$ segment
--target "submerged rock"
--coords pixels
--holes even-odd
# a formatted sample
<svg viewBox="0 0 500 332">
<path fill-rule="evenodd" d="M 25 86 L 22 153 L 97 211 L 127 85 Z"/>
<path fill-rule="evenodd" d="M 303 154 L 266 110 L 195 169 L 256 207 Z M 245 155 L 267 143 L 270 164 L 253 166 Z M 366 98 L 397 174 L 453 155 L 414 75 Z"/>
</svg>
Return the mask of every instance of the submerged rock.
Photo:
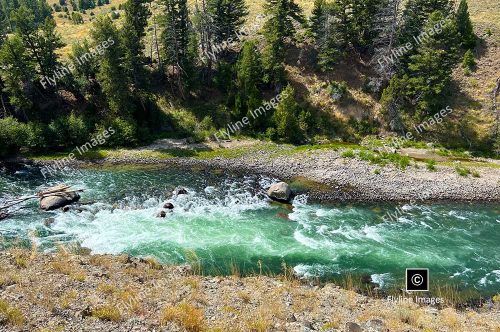
<svg viewBox="0 0 500 332">
<path fill-rule="evenodd" d="M 157 215 L 158 218 L 165 218 L 166 216 L 166 212 L 164 211 L 160 211 Z"/>
<path fill-rule="evenodd" d="M 45 197 L 40 200 L 40 207 L 42 210 L 49 211 L 64 207 L 78 201 L 80 199 L 80 195 L 76 192 L 61 192 L 56 195 Z"/>
<path fill-rule="evenodd" d="M 292 194 L 290 188 L 288 184 L 284 182 L 280 182 L 274 184 L 268 189 L 267 194 L 271 199 L 282 202 L 290 202 L 291 196 Z"/>
<path fill-rule="evenodd" d="M 8 214 L 6 213 L 0 212 L 0 220 L 6 219 L 8 216 Z"/>
</svg>

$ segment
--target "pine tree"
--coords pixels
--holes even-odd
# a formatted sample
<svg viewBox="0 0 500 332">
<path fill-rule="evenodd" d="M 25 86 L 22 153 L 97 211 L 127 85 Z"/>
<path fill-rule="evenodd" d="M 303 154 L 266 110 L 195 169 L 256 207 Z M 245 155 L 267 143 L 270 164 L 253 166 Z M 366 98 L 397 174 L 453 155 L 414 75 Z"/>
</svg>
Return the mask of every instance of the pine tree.
<svg viewBox="0 0 500 332">
<path fill-rule="evenodd" d="M 188 13 L 187 0 L 164 0 L 166 11 L 163 21 L 163 27 L 164 29 L 162 34 L 163 48 L 165 55 L 165 63 L 171 67 L 171 73 L 176 79 L 177 85 L 182 95 L 187 82 L 188 85 L 190 76 L 188 74 L 194 66 L 196 47 L 195 37 L 191 30 L 191 24 Z"/>
<path fill-rule="evenodd" d="M 236 65 L 236 114 L 240 117 L 246 115 L 248 117 L 250 112 L 258 108 L 262 102 L 262 97 L 258 87 L 262 83 L 262 78 L 260 54 L 255 41 L 246 41 L 243 46 L 240 56 Z M 260 118 L 252 122 L 252 126 L 255 128 L 260 128 L 264 123 L 266 119 Z"/>
<path fill-rule="evenodd" d="M 278 139 L 286 142 L 299 143 L 303 138 L 303 134 L 300 128 L 298 118 L 299 118 L 300 110 L 299 106 L 295 98 L 295 92 L 292 86 L 288 85 L 281 94 L 283 97 L 275 111 L 273 117 L 275 123 Z"/>
<path fill-rule="evenodd" d="M 457 11 L 456 16 L 457 28 L 460 35 L 462 46 L 465 48 L 471 49 L 474 48 L 477 40 L 477 38 L 474 33 L 472 23 L 470 19 L 468 9 L 468 5 L 466 0 L 461 0 L 460 4 Z"/>
<path fill-rule="evenodd" d="M 409 0 L 403 12 L 403 21 L 401 29 L 399 33 L 399 41 L 401 46 L 409 42 L 413 42 L 413 37 L 417 36 L 421 33 L 429 15 L 436 11 L 441 11 L 446 16 L 452 14 L 452 6 L 450 0 Z"/>
<path fill-rule="evenodd" d="M 125 67 L 130 81 L 136 85 L 143 81 L 143 65 L 145 61 L 143 52 L 144 48 L 143 39 L 145 35 L 145 29 L 147 25 L 147 20 L 151 13 L 146 5 L 150 0 L 128 0 L 125 4 L 125 21 L 122 30 L 123 42 L 125 50 Z"/>
<path fill-rule="evenodd" d="M 58 56 L 54 51 L 63 46 L 60 37 L 55 30 L 56 25 L 54 20 L 49 16 L 41 26 L 36 23 L 34 14 L 26 7 L 22 6 L 18 10 L 14 12 L 12 18 L 16 26 L 16 32 L 23 41 L 25 47 L 38 65 L 37 68 L 39 75 L 51 77 L 58 68 L 59 64 L 58 60 Z"/>
<path fill-rule="evenodd" d="M 271 83 L 278 87 L 285 79 L 284 64 L 286 53 L 286 38 L 293 38 L 295 31 L 294 23 L 304 23 L 304 19 L 300 7 L 292 0 L 269 0 L 265 7 L 266 14 L 270 16 L 264 27 L 264 33 L 266 40 L 266 46 L 263 53 L 264 62 L 263 64 L 266 70 L 265 78 L 267 82 Z"/>
<path fill-rule="evenodd" d="M 213 29 L 213 35 L 215 43 L 220 43 L 227 42 L 229 39 L 234 38 L 245 22 L 245 18 L 248 14 L 248 10 L 244 0 L 208 0 L 208 11 Z"/>
<path fill-rule="evenodd" d="M 328 10 L 326 0 L 315 0 L 313 8 L 311 15 L 309 19 L 309 28 L 313 38 L 317 41 L 321 36 L 324 32 L 325 23 L 328 18 Z"/>
<path fill-rule="evenodd" d="M 351 27 L 351 42 L 356 49 L 363 51 L 370 47 L 378 34 L 377 23 L 377 17 L 388 4 L 388 0 L 352 0 L 352 12 L 351 16 L 352 18 L 350 23 Z"/>
<path fill-rule="evenodd" d="M 99 68 L 97 74 L 97 79 L 100 84 L 110 111 L 115 116 L 123 115 L 127 116 L 131 114 L 129 99 L 129 91 L 127 86 L 126 73 L 123 65 L 125 54 L 118 30 L 109 17 L 100 17 L 96 20 L 90 33 L 94 43 L 94 47 L 104 45 L 105 42 L 108 46 L 100 57 Z"/>
<path fill-rule="evenodd" d="M 447 89 L 451 80 L 452 69 L 458 60 L 458 52 L 456 46 L 456 41 L 457 30 L 455 21 L 449 19 L 444 26 L 442 32 L 426 39 L 419 47 L 415 55 L 410 56 L 408 67 L 403 78 L 406 91 L 405 95 L 409 97 L 411 105 L 416 105 L 416 113 L 418 119 L 433 114 L 444 106 L 445 106 Z M 443 20 L 445 16 L 440 12 L 434 12 L 430 17 L 424 28 L 429 29 Z"/>
</svg>

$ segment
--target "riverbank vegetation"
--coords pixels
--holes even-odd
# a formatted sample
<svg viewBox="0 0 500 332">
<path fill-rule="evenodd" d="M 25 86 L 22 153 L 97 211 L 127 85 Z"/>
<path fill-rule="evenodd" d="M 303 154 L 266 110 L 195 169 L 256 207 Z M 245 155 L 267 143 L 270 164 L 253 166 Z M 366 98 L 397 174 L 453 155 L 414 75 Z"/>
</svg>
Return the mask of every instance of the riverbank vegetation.
<svg viewBox="0 0 500 332">
<path fill-rule="evenodd" d="M 268 0 L 250 4 L 240 0 L 229 1 L 211 0 L 195 6 L 185 0 L 125 1 L 60 1 L 56 3 L 43 1 L 23 1 L 17 6 L 9 0 L 1 7 L 0 76 L 1 97 L 0 126 L 0 156 L 12 155 L 22 149 L 28 152 L 64 151 L 84 144 L 112 127 L 115 133 L 99 144 L 108 148 L 140 145 L 162 137 L 188 138 L 193 141 L 212 140 L 219 129 L 225 129 L 248 116 L 251 124 L 233 134 L 293 144 L 326 142 L 335 139 L 358 143 L 367 135 L 382 135 L 415 132 L 415 126 L 434 116 L 449 105 L 454 112 L 417 138 L 439 143 L 448 148 L 465 149 L 494 157 L 498 141 L 498 113 L 491 112 L 491 100 L 476 101 L 462 85 L 465 79 L 456 74 L 466 69 L 469 76 L 483 68 L 479 54 L 486 54 L 495 39 L 496 30 L 479 38 L 474 31 L 466 0 L 455 7 L 448 1 L 413 0 L 398 8 L 394 0 L 366 1 L 351 0 L 338 2 L 316 0 L 313 5 L 289 0 Z M 269 111 L 253 119 L 252 112 L 283 90 L 288 93 L 275 111 Z M 479 117 L 471 117 L 473 110 L 484 110 Z M 396 51 L 409 44 L 414 46 L 404 52 Z"/>
</svg>

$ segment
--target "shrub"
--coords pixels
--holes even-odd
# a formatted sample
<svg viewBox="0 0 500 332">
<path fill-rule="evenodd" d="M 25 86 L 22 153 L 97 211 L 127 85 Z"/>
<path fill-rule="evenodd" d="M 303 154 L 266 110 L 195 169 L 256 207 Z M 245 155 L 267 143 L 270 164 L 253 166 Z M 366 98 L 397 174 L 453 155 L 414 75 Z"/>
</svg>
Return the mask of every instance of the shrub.
<svg viewBox="0 0 500 332">
<path fill-rule="evenodd" d="M 341 101 L 347 94 L 348 90 L 347 83 L 343 81 L 342 82 L 332 81 L 328 87 L 328 91 L 332 99 L 336 102 Z"/>
<path fill-rule="evenodd" d="M 355 154 L 353 150 L 351 149 L 349 149 L 342 152 L 341 157 L 346 158 L 354 158 L 355 156 Z"/>
<path fill-rule="evenodd" d="M 14 117 L 8 117 L 6 118 L 0 119 L 0 156 L 6 156 L 18 152 L 20 148 L 26 144 L 26 138 L 28 134 L 28 129 L 26 125 L 17 121 Z"/>
<path fill-rule="evenodd" d="M 300 111 L 299 106 L 295 98 L 295 92 L 292 86 L 288 85 L 282 93 L 283 97 L 275 111 L 273 117 L 276 127 L 276 132 L 279 139 L 286 142 L 295 143 L 299 143 L 303 138 L 303 134 L 300 128 L 298 118 Z"/>
<path fill-rule="evenodd" d="M 465 52 L 462 62 L 462 67 L 465 69 L 472 70 L 476 64 L 472 51 L 470 49 Z"/>
<path fill-rule="evenodd" d="M 115 131 L 107 139 L 105 144 L 109 146 L 133 146 L 138 143 L 137 134 L 137 128 L 135 124 L 127 119 L 117 117 L 109 123 L 103 126 L 103 125 L 98 126 L 97 131 L 94 136 L 100 135 L 107 130 L 110 132 L 110 127 Z"/>
<path fill-rule="evenodd" d="M 436 161 L 433 159 L 426 161 L 426 166 L 429 171 L 436 171 Z"/>
<path fill-rule="evenodd" d="M 466 177 L 471 174 L 471 171 L 467 168 L 460 165 L 458 165 L 454 167 L 456 171 L 460 176 Z"/>
</svg>

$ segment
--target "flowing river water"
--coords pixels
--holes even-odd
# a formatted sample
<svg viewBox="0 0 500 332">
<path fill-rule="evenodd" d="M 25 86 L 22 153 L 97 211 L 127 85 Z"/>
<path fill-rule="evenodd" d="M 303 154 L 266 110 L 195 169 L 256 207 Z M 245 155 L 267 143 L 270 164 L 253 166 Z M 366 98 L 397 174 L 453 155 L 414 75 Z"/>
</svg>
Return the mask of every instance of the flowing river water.
<svg viewBox="0 0 500 332">
<path fill-rule="evenodd" d="M 280 273 L 284 263 L 302 277 L 334 278 L 349 275 L 368 275 L 383 288 L 404 285 L 405 268 L 421 267 L 430 269 L 431 283 L 451 283 L 462 289 L 472 289 L 482 294 L 500 293 L 500 206 L 495 204 L 444 203 L 411 205 L 407 204 L 358 203 L 318 204 L 308 202 L 307 194 L 297 195 L 291 207 L 269 203 L 264 190 L 277 179 L 260 176 L 227 175 L 222 172 L 155 167 L 116 167 L 83 169 L 77 173 L 71 172 L 44 179 L 37 167 L 25 165 L 0 171 L 0 204 L 12 198 L 31 194 L 49 186 L 64 183 L 84 189 L 81 202 L 88 203 L 70 211 L 40 212 L 37 201 L 29 202 L 0 223 L 1 246 L 5 249 L 14 243 L 35 241 L 40 250 L 54 251 L 59 244 L 77 243 L 97 254 L 115 254 L 126 253 L 137 256 L 154 256 L 164 264 L 182 264 L 197 259 L 206 273 L 227 273 L 236 268 L 242 273 L 267 272 Z M 176 207 L 165 219 L 155 217 L 167 200 Z M 186 187 L 189 194 L 170 197 L 170 193 L 178 186 Z M 382 219 L 388 212 L 395 216 L 390 222 Z M 53 218 L 53 224 L 45 226 L 47 218 Z"/>
</svg>

